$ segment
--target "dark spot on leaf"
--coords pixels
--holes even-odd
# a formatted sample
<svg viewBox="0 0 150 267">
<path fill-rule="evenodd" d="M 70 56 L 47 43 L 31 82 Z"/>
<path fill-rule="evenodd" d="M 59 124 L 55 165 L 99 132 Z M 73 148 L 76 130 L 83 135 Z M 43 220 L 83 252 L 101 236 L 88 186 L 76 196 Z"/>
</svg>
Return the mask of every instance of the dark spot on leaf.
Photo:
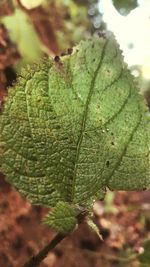
<svg viewBox="0 0 150 267">
<path fill-rule="evenodd" d="M 55 128 L 56 129 L 60 129 L 62 127 L 60 125 L 56 125 Z"/>
<path fill-rule="evenodd" d="M 68 55 L 72 54 L 73 50 L 72 48 L 68 48 L 67 52 L 68 54 Z"/>
<path fill-rule="evenodd" d="M 37 157 L 35 156 L 33 156 L 31 157 L 33 161 L 37 161 Z"/>
<path fill-rule="evenodd" d="M 68 137 L 66 136 L 61 140 L 68 140 Z"/>
<path fill-rule="evenodd" d="M 93 61 L 94 63 L 96 59 L 94 57 Z"/>
<path fill-rule="evenodd" d="M 113 147 L 115 145 L 113 141 L 112 140 L 111 144 Z"/>
<path fill-rule="evenodd" d="M 100 31 L 99 33 L 98 31 L 98 35 L 100 38 L 104 38 L 105 40 L 106 36 L 106 33 L 104 31 Z"/>
<path fill-rule="evenodd" d="M 0 144 L 0 148 L 3 149 L 6 147 L 2 144 Z"/>
<path fill-rule="evenodd" d="M 110 163 L 108 159 L 106 162 L 106 166 L 109 167 Z"/>
<path fill-rule="evenodd" d="M 54 61 L 57 62 L 58 62 L 60 61 L 60 57 L 58 55 L 54 57 Z"/>
<path fill-rule="evenodd" d="M 29 133 L 26 133 L 26 137 L 27 137 L 31 138 L 31 136 L 32 138 L 31 133 L 27 132 Z"/>
<path fill-rule="evenodd" d="M 143 188 L 143 191 L 146 191 L 147 188 L 145 188 L 147 187 Z"/>
<path fill-rule="evenodd" d="M 93 49 L 95 45 L 95 44 L 93 42 L 92 47 Z"/>
</svg>

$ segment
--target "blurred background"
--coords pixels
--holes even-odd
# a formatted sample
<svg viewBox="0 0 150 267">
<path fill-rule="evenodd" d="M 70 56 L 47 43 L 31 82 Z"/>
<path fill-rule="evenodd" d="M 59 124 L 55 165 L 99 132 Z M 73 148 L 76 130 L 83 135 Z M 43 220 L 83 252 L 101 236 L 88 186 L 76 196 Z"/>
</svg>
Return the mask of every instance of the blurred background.
<svg viewBox="0 0 150 267">
<path fill-rule="evenodd" d="M 114 33 L 118 41 L 123 52 L 124 58 L 130 69 L 141 92 L 150 107 L 150 0 L 40 0 L 0 0 L 0 109 L 2 106 L 5 98 L 10 87 L 15 81 L 20 72 L 20 69 L 30 63 L 36 62 L 43 56 L 49 56 L 54 57 L 66 51 L 80 41 L 96 34 L 101 31 L 109 30 Z M 146 191 L 142 192 L 119 192 L 115 193 L 109 191 L 104 201 L 95 203 L 94 208 L 94 219 L 99 228 L 104 241 L 103 241 L 85 225 L 82 226 L 52 252 L 48 256 L 41 265 L 41 267 L 98 267 L 102 266 L 107 267 L 150 267 L 150 192 Z M 11 187 L 5 180 L 2 174 L 0 176 L 0 267 L 20 267 L 33 253 L 37 253 L 42 247 L 48 243 L 55 233 L 45 226 L 41 225 L 41 220 L 47 211 L 46 209 L 38 206 L 34 207 L 17 193 Z"/>
</svg>

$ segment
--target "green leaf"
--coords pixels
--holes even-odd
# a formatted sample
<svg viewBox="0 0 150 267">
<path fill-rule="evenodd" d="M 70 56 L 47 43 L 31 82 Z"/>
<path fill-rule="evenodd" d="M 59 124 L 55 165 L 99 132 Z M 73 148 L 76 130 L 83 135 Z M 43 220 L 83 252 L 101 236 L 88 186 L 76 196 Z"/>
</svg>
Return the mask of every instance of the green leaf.
<svg viewBox="0 0 150 267">
<path fill-rule="evenodd" d="M 132 10 L 138 6 L 137 0 L 113 0 L 113 3 L 117 10 L 123 15 L 128 15 L 130 12 Z"/>
<path fill-rule="evenodd" d="M 91 206 L 94 200 L 102 198 L 107 187 L 113 190 L 134 190 L 150 188 L 149 135 L 150 123 L 146 115 L 147 109 L 142 96 L 139 94 L 132 76 L 123 61 L 118 45 L 113 37 L 94 37 L 81 43 L 73 49 L 73 53 L 60 58 L 43 60 L 40 64 L 26 68 L 22 73 L 15 87 L 10 92 L 0 119 L 0 170 L 4 172 L 9 182 L 34 204 L 44 205 L 50 207 L 54 207 L 58 201 L 61 201 L 87 208 Z"/>
<path fill-rule="evenodd" d="M 49 226 L 57 231 L 59 231 L 66 234 L 69 232 L 72 232 L 75 228 L 78 222 L 77 221 L 77 216 L 80 212 L 78 209 L 73 206 L 70 205 L 70 204 L 62 202 L 58 202 L 56 206 L 52 212 L 47 215 L 43 222 Z"/>
</svg>

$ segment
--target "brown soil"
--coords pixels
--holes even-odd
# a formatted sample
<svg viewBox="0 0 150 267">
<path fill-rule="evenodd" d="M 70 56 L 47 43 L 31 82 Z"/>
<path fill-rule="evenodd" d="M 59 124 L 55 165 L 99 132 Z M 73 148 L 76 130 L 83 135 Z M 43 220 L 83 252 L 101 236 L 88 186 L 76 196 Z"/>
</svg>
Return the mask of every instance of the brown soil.
<svg viewBox="0 0 150 267">
<path fill-rule="evenodd" d="M 144 239 L 150 237 L 150 218 L 149 214 L 150 206 L 150 192 L 144 192 L 120 192 L 116 194 L 113 202 L 110 206 L 102 202 L 98 202 L 94 205 L 95 219 L 96 222 L 99 227 L 104 240 L 100 240 L 98 236 L 85 225 L 82 225 L 76 230 L 50 253 L 40 266 L 43 267 L 92 267 L 96 267 L 103 266 L 107 267 L 120 266 L 129 266 L 134 267 L 139 265 L 137 261 L 130 262 L 130 265 L 123 265 L 124 259 L 131 252 L 135 252 L 140 253 Z M 0 267 L 21 267 L 27 260 L 32 255 L 36 253 L 50 241 L 54 237 L 55 233 L 41 223 L 41 220 L 46 212 L 44 208 L 37 206 L 34 207 L 11 188 L 9 184 L 5 182 L 4 178 L 1 174 L 0 181 Z M 115 209 L 114 213 L 111 212 Z"/>
</svg>

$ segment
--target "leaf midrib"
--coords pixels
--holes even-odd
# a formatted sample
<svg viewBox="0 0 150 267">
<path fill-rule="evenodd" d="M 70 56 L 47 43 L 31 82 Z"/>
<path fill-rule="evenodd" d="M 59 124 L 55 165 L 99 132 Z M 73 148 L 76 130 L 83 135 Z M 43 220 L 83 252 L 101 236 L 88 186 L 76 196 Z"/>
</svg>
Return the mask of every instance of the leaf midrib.
<svg viewBox="0 0 150 267">
<path fill-rule="evenodd" d="M 85 107 L 83 114 L 82 120 L 81 127 L 80 135 L 78 139 L 76 153 L 75 161 L 75 165 L 73 177 L 72 184 L 72 190 L 71 197 L 70 201 L 73 202 L 75 193 L 75 187 L 76 177 L 77 165 L 80 153 L 81 146 L 83 138 L 83 136 L 86 124 L 88 112 L 89 106 L 94 89 L 95 81 L 97 77 L 99 70 L 101 67 L 105 53 L 106 47 L 108 43 L 108 40 L 106 40 L 106 41 L 103 48 L 99 64 L 98 65 L 94 75 L 91 81 L 91 85 L 90 86 L 89 91 L 86 102 Z"/>
</svg>

